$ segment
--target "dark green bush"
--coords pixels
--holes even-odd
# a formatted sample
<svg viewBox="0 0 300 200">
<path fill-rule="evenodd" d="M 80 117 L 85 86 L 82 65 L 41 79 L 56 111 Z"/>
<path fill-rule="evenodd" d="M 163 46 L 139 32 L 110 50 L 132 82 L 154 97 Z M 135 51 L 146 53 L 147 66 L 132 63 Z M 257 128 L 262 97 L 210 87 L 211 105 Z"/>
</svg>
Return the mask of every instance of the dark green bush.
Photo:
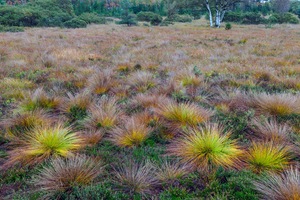
<svg viewBox="0 0 300 200">
<path fill-rule="evenodd" d="M 290 12 L 296 15 L 300 18 L 300 1 L 295 1 L 291 2 Z"/>
<path fill-rule="evenodd" d="M 243 14 L 239 12 L 227 12 L 226 14 L 225 12 L 224 21 L 230 22 L 234 22 L 239 23 L 241 22 L 243 18 Z"/>
<path fill-rule="evenodd" d="M 299 24 L 299 20 L 297 16 L 291 13 L 285 13 L 281 14 L 275 13 L 271 15 L 269 19 L 268 19 L 270 23 L 276 23 L 280 24 L 284 23 Z"/>
<path fill-rule="evenodd" d="M 172 25 L 175 23 L 171 21 L 170 21 L 167 19 L 163 20 L 160 24 L 160 26 L 165 26 Z"/>
<path fill-rule="evenodd" d="M 0 25 L 0 32 L 24 32 L 24 28 L 23 27 L 13 26 L 4 26 Z"/>
<path fill-rule="evenodd" d="M 187 15 L 180 15 L 177 14 L 170 16 L 165 19 L 166 21 L 179 22 L 185 23 L 188 22 L 192 22 L 193 18 L 191 16 Z"/>
<path fill-rule="evenodd" d="M 0 24 L 7 26 L 26 26 L 30 27 L 39 26 L 51 27 L 58 26 L 62 26 L 64 22 L 65 22 L 71 19 L 75 16 L 73 12 L 72 3 L 68 0 L 37 0 L 29 3 L 25 5 L 19 6 L 0 6 Z"/>
<path fill-rule="evenodd" d="M 63 23 L 63 26 L 67 28 L 83 28 L 87 27 L 87 23 L 86 22 L 82 20 L 77 18 L 74 18 L 70 20 Z"/>
<path fill-rule="evenodd" d="M 229 23 L 226 23 L 225 26 L 225 30 L 230 30 L 232 27 L 233 26 Z"/>
<path fill-rule="evenodd" d="M 241 23 L 244 24 L 258 24 L 265 23 L 265 19 L 260 15 L 262 14 L 251 12 L 247 12 L 249 13 L 244 13 L 243 16 Z"/>
<path fill-rule="evenodd" d="M 137 15 L 131 14 L 127 14 L 129 15 L 124 15 L 121 20 L 122 21 L 117 22 L 117 24 L 125 24 L 129 26 L 132 26 L 137 25 L 136 16 Z"/>
<path fill-rule="evenodd" d="M 16 6 L 1 6 L 0 9 L 0 24 L 6 26 L 37 26 L 41 17 L 41 13 L 31 8 L 23 8 Z"/>
<path fill-rule="evenodd" d="M 224 21 L 229 22 L 233 22 L 245 24 L 258 24 L 265 23 L 266 21 L 261 15 L 261 14 L 253 12 L 239 13 L 241 12 L 227 12 L 224 17 Z"/>
<path fill-rule="evenodd" d="M 63 26 L 63 23 L 70 20 L 75 17 L 72 6 L 70 0 L 35 0 L 37 1 L 30 2 L 27 6 L 34 10 L 35 10 L 39 11 L 40 15 L 39 19 L 38 20 L 38 26 L 49 27 Z"/>
<path fill-rule="evenodd" d="M 155 13 L 151 12 L 141 12 L 137 14 L 137 20 L 142 21 L 146 21 L 151 23 L 151 25 L 159 25 L 162 21 L 162 17 L 159 15 Z"/>
<path fill-rule="evenodd" d="M 94 13 L 84 13 L 79 16 L 77 17 L 80 19 L 84 21 L 88 24 L 93 24 L 91 23 L 98 24 L 104 24 L 106 23 L 106 19 L 103 17 L 101 17 Z"/>
</svg>

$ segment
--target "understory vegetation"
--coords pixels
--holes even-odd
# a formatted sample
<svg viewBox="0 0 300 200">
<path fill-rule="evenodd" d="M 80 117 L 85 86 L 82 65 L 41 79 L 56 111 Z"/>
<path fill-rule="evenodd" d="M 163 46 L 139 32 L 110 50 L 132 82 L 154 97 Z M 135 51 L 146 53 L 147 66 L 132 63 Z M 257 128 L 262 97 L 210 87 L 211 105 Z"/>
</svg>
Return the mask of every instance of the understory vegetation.
<svg viewBox="0 0 300 200">
<path fill-rule="evenodd" d="M 104 25 L 91 25 L 84 29 L 31 28 L 22 33 L 0 33 L 0 199 L 32 200 L 39 199 L 163 199 L 228 199 L 245 200 L 268 199 L 297 200 L 300 196 L 299 156 L 300 152 L 300 25 L 277 25 L 270 29 L 257 25 L 234 25 L 234 30 L 213 29 L 202 25 L 176 23 L 168 27 L 122 27 L 116 24 Z M 77 23 L 103 23 L 93 14 L 80 14 L 78 18 L 59 22 L 72 27 Z M 154 24 L 162 20 L 158 15 L 143 13 L 137 17 Z"/>
</svg>

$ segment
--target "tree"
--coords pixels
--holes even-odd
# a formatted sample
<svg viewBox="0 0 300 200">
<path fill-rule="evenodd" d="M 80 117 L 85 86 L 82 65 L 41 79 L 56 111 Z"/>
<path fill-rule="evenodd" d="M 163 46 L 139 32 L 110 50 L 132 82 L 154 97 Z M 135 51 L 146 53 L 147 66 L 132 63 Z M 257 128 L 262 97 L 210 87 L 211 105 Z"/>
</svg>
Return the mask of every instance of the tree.
<svg viewBox="0 0 300 200">
<path fill-rule="evenodd" d="M 131 13 L 130 12 L 131 4 L 130 0 L 122 0 L 121 5 L 122 13 L 121 22 L 120 20 L 119 24 L 127 24 L 129 26 L 136 25 L 137 23 L 136 19 L 136 15 L 135 15 Z"/>
<path fill-rule="evenodd" d="M 290 7 L 290 0 L 273 0 L 272 2 L 272 6 L 274 11 L 280 13 L 284 13 L 289 11 Z"/>
<path fill-rule="evenodd" d="M 212 11 L 210 10 L 214 9 L 215 11 L 215 26 L 219 28 L 224 17 L 226 11 L 227 11 L 233 6 L 237 3 L 241 1 L 239 0 L 205 0 L 205 5 L 209 13 L 210 25 L 212 28 L 213 24 Z"/>
</svg>

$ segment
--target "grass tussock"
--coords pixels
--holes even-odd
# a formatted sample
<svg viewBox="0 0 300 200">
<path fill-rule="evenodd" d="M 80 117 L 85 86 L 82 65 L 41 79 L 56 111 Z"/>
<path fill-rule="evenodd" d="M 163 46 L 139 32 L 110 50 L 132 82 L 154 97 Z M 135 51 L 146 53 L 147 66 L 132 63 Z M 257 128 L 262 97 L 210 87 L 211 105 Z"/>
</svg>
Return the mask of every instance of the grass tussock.
<svg viewBox="0 0 300 200">
<path fill-rule="evenodd" d="M 253 143 L 247 155 L 247 162 L 249 167 L 252 171 L 256 173 L 260 173 L 265 171 L 270 172 L 279 172 L 285 169 L 290 164 L 291 158 L 290 149 L 289 147 L 285 145 L 275 144 L 271 142 L 266 143 L 266 142 L 262 143 Z"/>
<path fill-rule="evenodd" d="M 49 111 L 53 111 L 57 109 L 61 105 L 62 101 L 62 99 L 58 97 L 48 95 L 42 88 L 38 88 L 38 89 L 28 96 L 21 102 L 16 110 L 17 113 L 22 113 L 35 110 L 42 109 Z"/>
<path fill-rule="evenodd" d="M 163 182 L 173 182 L 189 174 L 192 168 L 187 164 L 180 164 L 176 162 L 172 162 L 166 161 L 157 169 L 156 177 L 159 178 L 157 179 Z"/>
<path fill-rule="evenodd" d="M 87 91 L 84 91 L 84 92 L 74 95 L 70 93 L 67 93 L 68 97 L 69 98 L 65 98 L 64 103 L 60 106 L 60 110 L 67 115 L 68 118 L 72 121 L 76 120 L 80 120 L 86 117 L 88 108 L 92 104 L 92 100 L 91 97 Z"/>
<path fill-rule="evenodd" d="M 286 124 L 280 124 L 273 118 L 269 120 L 267 119 L 262 120 L 262 121 L 257 118 L 252 120 L 252 123 L 254 127 L 252 129 L 256 136 L 266 141 L 278 143 L 287 142 L 289 141 L 290 134 L 291 132 L 291 128 Z"/>
<path fill-rule="evenodd" d="M 92 184 L 101 173 L 103 173 L 103 164 L 99 161 L 88 157 L 84 155 L 76 155 L 66 159 L 60 158 L 56 158 L 51 160 L 49 165 L 40 170 L 39 174 L 34 177 L 32 184 L 36 187 L 38 191 L 45 192 L 43 198 L 49 198 L 62 193 L 67 193 L 71 192 L 74 187 L 79 186 L 84 186 Z"/>
<path fill-rule="evenodd" d="M 281 174 L 273 174 L 267 177 L 265 177 L 258 181 L 254 182 L 255 185 L 257 190 L 261 195 L 262 200 L 263 199 L 290 200 L 296 200 L 300 199 L 300 176 L 299 169 L 297 168 L 292 168 L 285 171 Z"/>
<path fill-rule="evenodd" d="M 203 123 L 207 121 L 213 114 L 213 112 L 209 110 L 203 108 L 191 103 L 179 103 L 171 102 L 167 104 L 161 104 L 155 111 L 162 119 L 166 120 L 167 125 L 172 129 L 184 129 L 188 127 L 194 127 L 201 123 Z"/>
<path fill-rule="evenodd" d="M 136 193 L 144 195 L 146 194 L 150 194 L 154 191 L 151 190 L 158 184 L 158 181 L 155 176 L 155 168 L 153 164 L 148 161 L 144 162 L 146 163 L 136 163 L 132 162 L 127 165 L 124 165 L 120 167 L 115 169 L 115 181 L 124 189 L 122 190 L 129 192 L 132 196 L 132 194 Z"/>
<path fill-rule="evenodd" d="M 13 165 L 19 163 L 23 165 L 29 165 L 41 162 L 51 157 L 55 157 L 59 156 L 63 157 L 67 157 L 73 154 L 73 152 L 79 149 L 83 146 L 83 141 L 79 134 L 75 132 L 74 133 L 70 127 L 65 127 L 61 124 L 57 124 L 52 126 L 37 127 L 27 134 L 20 145 L 7 153 L 10 154 L 5 166 Z"/>
<path fill-rule="evenodd" d="M 83 122 L 84 126 L 90 129 L 98 129 L 102 128 L 106 130 L 108 130 L 116 126 L 119 122 L 121 117 L 122 117 L 123 113 L 120 109 L 117 103 L 117 99 L 111 98 L 103 98 L 96 104 L 94 104 L 89 107 L 88 112 L 89 112 L 88 116 Z"/>
<path fill-rule="evenodd" d="M 168 149 L 168 151 L 171 155 L 180 157 L 183 163 L 188 163 L 199 169 L 204 170 L 210 170 L 220 166 L 227 168 L 239 168 L 241 163 L 240 159 L 243 153 L 242 147 L 238 146 L 236 141 L 230 139 L 230 133 L 224 133 L 224 130 L 219 126 L 215 124 L 213 125 L 209 124 L 204 127 L 200 127 L 187 130 L 184 135 L 180 138 L 172 142 Z"/>
<path fill-rule="evenodd" d="M 124 120 L 124 124 L 111 130 L 109 136 L 111 141 L 116 145 L 122 147 L 133 147 L 141 145 L 150 135 L 152 129 L 148 127 L 147 126 L 136 119 L 132 117 L 133 118 L 128 118 Z"/>
<path fill-rule="evenodd" d="M 113 71 L 109 69 L 107 69 L 103 71 L 100 71 L 95 74 L 89 79 L 87 83 L 87 87 L 92 93 L 97 94 L 103 94 L 108 92 L 113 89 L 113 87 L 117 85 L 116 78 L 115 80 L 115 75 Z"/>
<path fill-rule="evenodd" d="M 5 137 L 10 140 L 13 141 L 19 140 L 25 137 L 27 133 L 32 131 L 35 128 L 42 126 L 48 126 L 52 124 L 54 120 L 53 119 L 48 113 L 42 110 L 35 110 L 35 111 L 23 113 L 21 114 L 17 114 L 10 118 L 5 119 L 1 121 L 0 126 L 4 128 L 5 130 Z"/>
<path fill-rule="evenodd" d="M 275 94 L 261 93 L 254 96 L 254 105 L 259 113 L 272 115 L 275 116 L 285 116 L 293 114 L 300 114 L 300 97 L 298 96 L 287 93 Z"/>
</svg>

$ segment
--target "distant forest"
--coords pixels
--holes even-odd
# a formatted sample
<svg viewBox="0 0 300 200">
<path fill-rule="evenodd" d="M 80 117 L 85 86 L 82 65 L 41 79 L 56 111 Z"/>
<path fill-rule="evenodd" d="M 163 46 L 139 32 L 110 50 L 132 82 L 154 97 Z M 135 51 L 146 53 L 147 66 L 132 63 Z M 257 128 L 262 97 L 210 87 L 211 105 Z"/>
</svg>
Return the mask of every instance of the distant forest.
<svg viewBox="0 0 300 200">
<path fill-rule="evenodd" d="M 220 27 L 222 21 L 245 24 L 265 24 L 286 23 L 299 24 L 300 8 L 300 1 L 280 0 L 273 0 L 269 1 L 263 0 L 0 0 L 0 29 L 4 27 L 60 27 L 75 28 L 86 27 L 89 23 L 104 24 L 109 20 L 114 22 L 117 17 L 116 23 L 131 25 L 137 25 L 139 21 L 149 22 L 150 25 L 158 25 L 165 26 L 177 22 L 190 22 L 193 20 L 199 19 L 204 16 L 208 20 L 208 24 L 212 27 Z"/>
</svg>

